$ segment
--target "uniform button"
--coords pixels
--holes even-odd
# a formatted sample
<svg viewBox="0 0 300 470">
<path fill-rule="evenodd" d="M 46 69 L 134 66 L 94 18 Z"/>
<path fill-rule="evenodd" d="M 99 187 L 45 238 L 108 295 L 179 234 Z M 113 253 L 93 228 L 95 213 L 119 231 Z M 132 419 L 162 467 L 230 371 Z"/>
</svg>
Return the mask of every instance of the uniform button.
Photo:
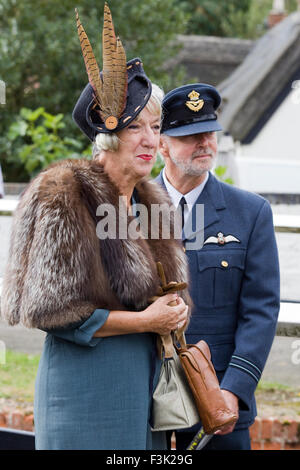
<svg viewBox="0 0 300 470">
<path fill-rule="evenodd" d="M 221 262 L 222 267 L 227 268 L 228 266 L 228 262 L 224 260 Z"/>
</svg>

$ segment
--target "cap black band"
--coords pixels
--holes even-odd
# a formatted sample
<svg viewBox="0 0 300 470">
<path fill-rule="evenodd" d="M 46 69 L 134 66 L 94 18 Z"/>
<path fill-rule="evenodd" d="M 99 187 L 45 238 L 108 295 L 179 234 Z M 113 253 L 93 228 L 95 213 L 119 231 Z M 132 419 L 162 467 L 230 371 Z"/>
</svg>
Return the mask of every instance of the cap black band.
<svg viewBox="0 0 300 470">
<path fill-rule="evenodd" d="M 163 121 L 162 130 L 171 129 L 185 125 L 194 123 L 199 122 L 211 120 L 216 120 L 217 118 L 213 104 L 211 101 L 207 100 L 204 103 L 203 107 L 197 112 L 190 110 L 184 101 L 179 107 L 177 102 L 175 109 L 169 109 L 168 112 L 165 112 Z"/>
<path fill-rule="evenodd" d="M 214 113 L 210 114 L 206 114 L 196 118 L 192 118 L 187 120 L 176 120 L 169 123 L 168 128 L 172 128 L 176 127 L 190 124 L 203 121 L 211 120 L 215 120 L 217 119 L 217 115 Z"/>
</svg>

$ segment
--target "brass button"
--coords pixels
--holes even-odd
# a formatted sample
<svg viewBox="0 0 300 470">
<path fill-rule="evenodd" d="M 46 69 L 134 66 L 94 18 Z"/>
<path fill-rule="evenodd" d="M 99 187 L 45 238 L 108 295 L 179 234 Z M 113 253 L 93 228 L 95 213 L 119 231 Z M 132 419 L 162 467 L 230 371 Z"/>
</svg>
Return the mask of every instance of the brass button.
<svg viewBox="0 0 300 470">
<path fill-rule="evenodd" d="M 227 268 L 228 266 L 228 262 L 224 260 L 221 262 L 222 267 Z"/>
</svg>

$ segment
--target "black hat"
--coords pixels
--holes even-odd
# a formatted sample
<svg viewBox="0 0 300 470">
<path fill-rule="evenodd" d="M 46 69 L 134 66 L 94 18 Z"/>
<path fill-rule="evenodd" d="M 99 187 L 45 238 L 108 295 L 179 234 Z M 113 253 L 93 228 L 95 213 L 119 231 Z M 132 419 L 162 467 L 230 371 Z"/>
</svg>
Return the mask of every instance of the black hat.
<svg viewBox="0 0 300 470">
<path fill-rule="evenodd" d="M 130 124 L 137 116 L 146 105 L 151 95 L 152 87 L 151 83 L 144 71 L 140 58 L 131 59 L 127 64 L 128 82 L 128 88 L 126 102 L 126 106 L 118 121 L 117 127 L 112 130 L 108 129 L 99 114 L 99 107 L 94 97 L 94 92 L 92 87 L 89 82 L 82 92 L 74 108 L 72 116 L 78 126 L 87 136 L 93 142 L 97 133 L 108 133 L 117 132 Z"/>
<path fill-rule="evenodd" d="M 142 62 L 140 58 L 133 59 L 126 63 L 126 56 L 125 51 L 119 38 L 115 34 L 110 11 L 105 2 L 104 11 L 103 42 L 103 69 L 101 73 L 98 67 L 91 45 L 80 21 L 76 10 L 78 32 L 89 81 L 80 96 L 73 111 L 73 120 L 92 142 L 98 133 L 108 133 L 117 132 L 130 124 L 138 115 L 146 105 L 151 95 L 152 88 L 151 83 L 144 71 Z"/>
<path fill-rule="evenodd" d="M 214 131 L 219 131 L 223 129 L 217 120 L 216 111 L 221 102 L 221 97 L 215 88 L 211 85 L 200 83 L 190 84 L 175 89 L 166 94 L 162 102 L 163 112 L 162 128 L 161 132 L 167 135 L 176 137 Z"/>
</svg>

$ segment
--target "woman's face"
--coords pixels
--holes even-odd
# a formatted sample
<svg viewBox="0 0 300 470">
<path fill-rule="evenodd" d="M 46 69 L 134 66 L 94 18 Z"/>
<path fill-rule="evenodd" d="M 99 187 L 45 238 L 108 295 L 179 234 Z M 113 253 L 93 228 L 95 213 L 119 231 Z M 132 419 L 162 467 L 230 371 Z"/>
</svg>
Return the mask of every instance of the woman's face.
<svg viewBox="0 0 300 470">
<path fill-rule="evenodd" d="M 117 161 L 123 174 L 131 175 L 136 178 L 139 179 L 149 174 L 155 162 L 159 144 L 160 134 L 160 116 L 151 114 L 148 110 L 144 108 L 139 115 L 138 118 L 118 133 L 120 141 L 118 150 L 114 156 L 114 160 Z"/>
</svg>

